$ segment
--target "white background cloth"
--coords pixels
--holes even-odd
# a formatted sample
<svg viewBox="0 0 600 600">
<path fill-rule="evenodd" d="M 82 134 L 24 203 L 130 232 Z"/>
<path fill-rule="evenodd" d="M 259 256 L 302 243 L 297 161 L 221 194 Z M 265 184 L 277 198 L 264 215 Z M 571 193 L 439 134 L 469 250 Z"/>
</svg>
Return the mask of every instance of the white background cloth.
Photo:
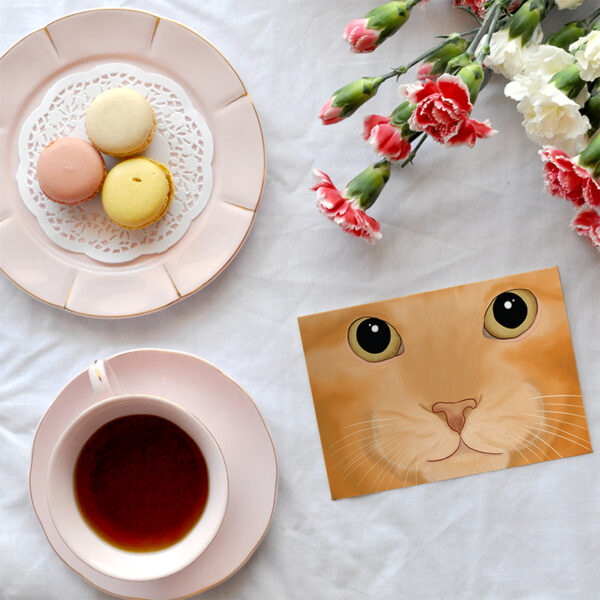
<svg viewBox="0 0 600 600">
<path fill-rule="evenodd" d="M 443 599 L 598 598 L 600 583 L 600 455 L 594 454 L 335 502 L 331 502 L 296 319 L 300 315 L 556 265 L 560 268 L 593 445 L 600 444 L 600 255 L 568 228 L 571 206 L 544 193 L 537 147 L 526 139 L 514 103 L 502 96 L 502 80 L 495 78 L 477 104 L 473 117 L 490 120 L 499 133 L 493 139 L 479 141 L 475 149 L 452 150 L 428 143 L 412 168 L 398 169 L 371 214 L 382 222 L 383 238 L 374 248 L 345 234 L 317 213 L 310 188 L 312 168 L 326 170 L 340 187 L 375 158 L 360 138 L 362 115 L 374 112 L 386 114 L 399 102 L 392 81 L 356 117 L 325 129 L 317 118 L 319 108 L 335 89 L 362 75 L 384 73 L 428 48 L 436 34 L 472 28 L 470 16 L 450 8 L 450 0 L 431 0 L 425 10 L 416 9 L 409 25 L 372 55 L 352 55 L 341 38 L 346 21 L 363 15 L 377 3 L 366 0 L 269 0 L 201 2 L 190 0 L 76 1 L 0 0 L 0 51 L 4 51 L 25 34 L 68 12 L 104 5 L 140 8 L 182 22 L 211 40 L 236 67 L 255 102 L 262 120 L 267 148 L 267 181 L 254 228 L 239 255 L 218 279 L 196 295 L 160 313 L 134 319 L 103 322 L 79 317 L 39 303 L 0 277 L 0 599 L 87 600 L 107 597 L 76 576 L 50 549 L 30 505 L 27 486 L 30 448 L 38 421 L 61 387 L 94 359 L 135 347 L 161 347 L 193 352 L 223 369 L 249 392 L 261 410 L 272 432 L 280 463 L 279 499 L 269 535 L 244 570 L 203 597 L 210 599 Z M 10 82 L 0 82 L 0 94 L 10 94 Z M 590 11 L 599 0 L 585 0 Z"/>
</svg>

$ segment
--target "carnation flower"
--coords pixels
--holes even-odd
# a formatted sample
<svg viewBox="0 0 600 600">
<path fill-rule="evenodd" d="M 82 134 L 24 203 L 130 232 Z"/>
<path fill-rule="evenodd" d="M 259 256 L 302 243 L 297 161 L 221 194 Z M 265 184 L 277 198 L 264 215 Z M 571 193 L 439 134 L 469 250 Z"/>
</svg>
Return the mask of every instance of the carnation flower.
<svg viewBox="0 0 600 600">
<path fill-rule="evenodd" d="M 568 10 L 573 10 L 577 8 L 582 5 L 584 0 L 555 0 L 555 3 L 559 10 L 570 9 Z"/>
<path fill-rule="evenodd" d="M 575 230 L 577 234 L 588 239 L 593 245 L 600 249 L 600 214 L 595 210 L 590 208 L 584 207 L 577 212 L 571 223 L 571 227 Z"/>
<path fill-rule="evenodd" d="M 557 147 L 571 154 L 575 154 L 585 147 L 585 137 L 590 125 L 589 119 L 580 113 L 580 105 L 538 74 L 516 75 L 514 80 L 505 86 L 505 94 L 518 102 L 517 109 L 524 116 L 523 125 L 529 138 L 541 145 L 549 144 Z"/>
<path fill-rule="evenodd" d="M 575 207 L 580 207 L 585 204 L 594 207 L 600 206 L 600 184 L 587 169 L 579 165 L 576 158 L 572 158 L 562 150 L 547 145 L 539 152 L 544 164 L 544 176 L 547 190 L 551 195 L 569 200 Z"/>
<path fill-rule="evenodd" d="M 372 206 L 389 177 L 389 165 L 387 161 L 369 167 L 350 182 L 343 194 L 335 187 L 328 175 L 318 170 L 313 171 L 317 181 L 311 189 L 317 192 L 317 204 L 319 211 L 347 232 L 357 237 L 363 238 L 372 243 L 381 238 L 380 225 L 376 220 L 366 214 L 365 209 Z"/>
<path fill-rule="evenodd" d="M 528 53 L 542 41 L 543 33 L 539 26 L 527 44 L 523 45 L 521 36 L 509 40 L 509 30 L 505 29 L 495 32 L 492 36 L 490 43 L 490 52 L 484 61 L 484 65 L 496 73 L 502 75 L 508 79 L 511 79 L 522 70 L 524 61 Z"/>
<path fill-rule="evenodd" d="M 575 58 L 580 67 L 580 74 L 582 79 L 586 81 L 593 81 L 600 77 L 600 31 L 594 30 L 586 36 L 579 39 L 570 46 L 569 50 L 575 54 Z"/>
<path fill-rule="evenodd" d="M 435 81 L 418 82 L 400 87 L 400 94 L 406 96 L 409 101 L 417 105 L 408 121 L 410 128 L 414 131 L 423 131 L 442 144 L 473 146 L 477 138 L 486 138 L 496 133 L 491 127 L 488 121 L 480 122 L 470 118 L 473 106 L 469 97 L 469 89 L 460 77 L 448 74 L 444 74 Z"/>
<path fill-rule="evenodd" d="M 372 145 L 378 154 L 392 161 L 397 161 L 407 158 L 410 153 L 411 147 L 410 141 L 403 137 L 401 128 L 397 127 L 390 123 L 390 117 L 375 115 L 371 115 L 365 118 L 363 135 L 364 139 Z"/>
<path fill-rule="evenodd" d="M 564 49 L 546 44 L 528 47 L 522 55 L 522 63 L 521 68 L 522 72 L 528 74 L 535 73 L 543 76 L 546 80 L 550 80 L 552 76 L 561 71 L 575 62 L 575 57 Z"/>
<path fill-rule="evenodd" d="M 486 0 L 454 0 L 454 6 L 462 8 L 466 8 L 473 12 L 480 19 L 484 18 L 486 14 L 486 10 L 485 6 Z"/>
</svg>

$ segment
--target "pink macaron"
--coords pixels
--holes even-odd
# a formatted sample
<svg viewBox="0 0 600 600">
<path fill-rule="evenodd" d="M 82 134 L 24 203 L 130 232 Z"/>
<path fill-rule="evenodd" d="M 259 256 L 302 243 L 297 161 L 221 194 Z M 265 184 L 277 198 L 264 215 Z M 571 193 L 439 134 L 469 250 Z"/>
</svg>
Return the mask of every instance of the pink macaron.
<svg viewBox="0 0 600 600">
<path fill-rule="evenodd" d="M 79 138 L 69 137 L 62 137 L 53 141 L 44 148 L 40 154 L 37 166 L 38 181 L 43 192 L 47 197 L 56 202 L 67 205 L 75 205 L 93 197 L 100 191 L 106 175 L 106 169 L 104 161 L 100 153 L 89 143 Z"/>
</svg>

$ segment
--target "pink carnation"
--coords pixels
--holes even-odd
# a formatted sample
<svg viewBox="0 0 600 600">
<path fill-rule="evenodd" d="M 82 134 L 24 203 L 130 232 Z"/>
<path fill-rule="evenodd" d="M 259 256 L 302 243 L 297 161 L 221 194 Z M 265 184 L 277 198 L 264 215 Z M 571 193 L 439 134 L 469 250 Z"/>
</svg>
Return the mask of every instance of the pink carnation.
<svg viewBox="0 0 600 600">
<path fill-rule="evenodd" d="M 596 247 L 600 248 L 600 216 L 596 210 L 586 207 L 579 210 L 576 214 L 571 224 L 571 225 L 578 235 L 585 237 Z"/>
<path fill-rule="evenodd" d="M 356 53 L 366 53 L 373 52 L 377 46 L 380 34 L 378 30 L 370 29 L 367 25 L 369 19 L 363 18 L 350 21 L 346 27 L 343 37 L 347 40 L 350 45 L 352 51 Z"/>
<path fill-rule="evenodd" d="M 600 183 L 594 178 L 590 172 L 580 165 L 563 151 L 547 145 L 539 152 L 544 164 L 544 176 L 548 192 L 552 195 L 568 200 L 577 208 L 587 203 L 590 207 L 595 208 L 600 206 Z"/>
<path fill-rule="evenodd" d="M 409 101 L 417 105 L 408 122 L 410 127 L 414 131 L 423 131 L 440 143 L 453 146 L 458 145 L 467 145 L 472 147 L 478 138 L 488 138 L 496 133 L 488 121 L 482 122 L 469 118 L 473 107 L 469 97 L 469 91 L 465 83 L 459 77 L 448 74 L 444 74 L 435 81 L 417 82 L 404 87 L 404 92 Z"/>
<path fill-rule="evenodd" d="M 349 200 L 336 188 L 329 177 L 318 169 L 313 172 L 318 182 L 311 189 L 317 192 L 317 205 L 321 213 L 340 226 L 347 232 L 364 239 L 372 243 L 381 238 L 380 227 L 379 223 L 359 207 L 357 201 Z"/>
<path fill-rule="evenodd" d="M 487 0 L 454 0 L 454 6 L 468 9 L 472 11 L 478 18 L 483 19 L 486 15 L 487 10 L 485 6 Z M 513 12 L 517 10 L 522 4 L 522 0 L 514 0 L 509 7 L 509 12 Z"/>
<path fill-rule="evenodd" d="M 401 129 L 390 124 L 390 118 L 378 115 L 371 115 L 365 118 L 363 136 L 366 141 L 373 145 L 377 153 L 392 161 L 396 161 L 404 159 L 410 154 L 411 144 L 407 139 L 403 138 Z"/>
</svg>

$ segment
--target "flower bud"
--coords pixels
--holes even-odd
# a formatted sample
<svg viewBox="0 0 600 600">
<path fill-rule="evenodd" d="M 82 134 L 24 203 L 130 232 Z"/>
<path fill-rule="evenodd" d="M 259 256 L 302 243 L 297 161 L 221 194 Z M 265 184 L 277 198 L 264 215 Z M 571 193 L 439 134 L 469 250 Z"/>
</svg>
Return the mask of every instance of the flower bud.
<svg viewBox="0 0 600 600">
<path fill-rule="evenodd" d="M 598 81 L 592 91 L 591 95 L 586 104 L 584 110 L 584 114 L 590 119 L 591 129 L 590 135 L 597 131 L 600 127 L 600 81 Z"/>
<path fill-rule="evenodd" d="M 468 65 L 472 60 L 472 56 L 465 52 L 458 55 L 454 57 L 449 60 L 446 66 L 446 72 L 453 72 L 458 69 L 462 68 Z"/>
<path fill-rule="evenodd" d="M 347 185 L 343 195 L 354 202 L 358 202 L 360 208 L 366 210 L 374 204 L 390 177 L 390 163 L 387 159 L 373 164 L 353 178 Z"/>
<path fill-rule="evenodd" d="M 353 114 L 359 107 L 376 94 L 379 86 L 384 80 L 382 77 L 364 77 L 350 83 L 336 91 L 328 101 L 322 107 L 318 117 L 322 119 L 324 124 L 333 124 Z"/>
<path fill-rule="evenodd" d="M 457 74 L 467 86 L 469 90 L 471 102 L 474 102 L 478 94 L 484 79 L 484 71 L 480 63 L 474 61 L 459 70 Z"/>
<path fill-rule="evenodd" d="M 389 2 L 372 10 L 362 19 L 355 19 L 346 26 L 344 37 L 349 43 L 353 51 L 359 53 L 371 52 L 385 40 L 397 32 L 408 19 L 415 2 L 411 0 Z"/>
<path fill-rule="evenodd" d="M 554 86 L 566 94 L 570 98 L 575 100 L 585 86 L 585 81 L 582 80 L 580 74 L 580 69 L 579 64 L 575 63 L 558 72 L 550 79 L 550 83 L 554 84 Z"/>
<path fill-rule="evenodd" d="M 582 166 L 587 168 L 593 171 L 593 177 L 596 178 L 600 176 L 600 133 L 596 133 L 592 140 L 585 150 L 581 152 L 578 158 L 578 163 Z"/>
<path fill-rule="evenodd" d="M 545 14 L 545 5 L 544 0 L 527 0 L 511 18 L 509 26 L 509 39 L 514 39 L 520 36 L 524 46 L 530 40 Z"/>
<path fill-rule="evenodd" d="M 585 21 L 574 21 L 569 23 L 568 23 L 561 29 L 550 35 L 545 43 L 568 51 L 570 45 L 582 37 L 586 35 L 587 31 Z"/>
<path fill-rule="evenodd" d="M 424 60 L 425 63 L 434 63 L 429 73 L 433 76 L 441 74 L 445 72 L 450 60 L 464 53 L 468 46 L 469 42 L 461 37 L 456 33 L 449 35 L 447 43 L 442 46 L 427 56 Z"/>
</svg>

